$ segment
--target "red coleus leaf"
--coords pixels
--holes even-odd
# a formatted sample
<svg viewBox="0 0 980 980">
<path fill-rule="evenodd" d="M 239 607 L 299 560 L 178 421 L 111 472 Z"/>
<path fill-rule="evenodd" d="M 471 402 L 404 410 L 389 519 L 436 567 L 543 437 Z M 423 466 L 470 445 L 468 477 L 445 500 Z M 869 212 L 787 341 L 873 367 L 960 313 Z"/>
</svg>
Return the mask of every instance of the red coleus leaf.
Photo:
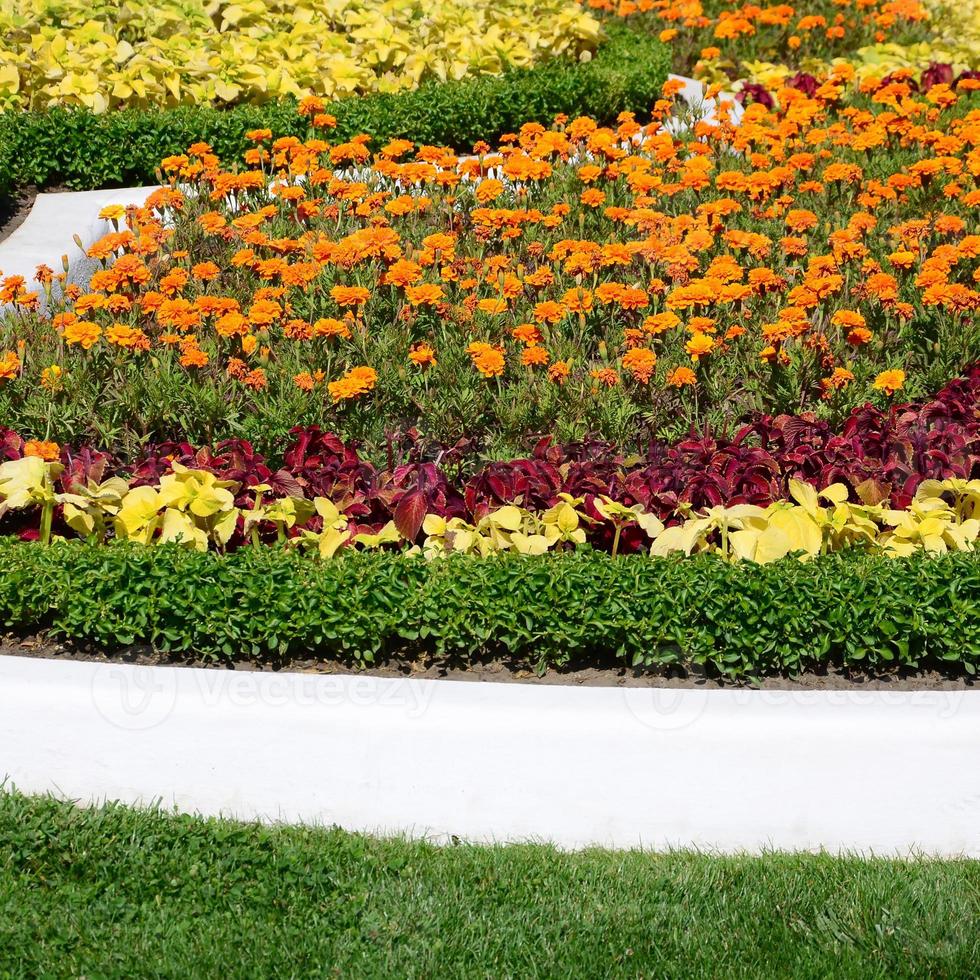
<svg viewBox="0 0 980 980">
<path fill-rule="evenodd" d="M 417 538 L 428 509 L 428 501 L 426 495 L 418 491 L 410 491 L 401 498 L 394 511 L 393 518 L 396 528 L 408 541 L 413 542 Z"/>
</svg>

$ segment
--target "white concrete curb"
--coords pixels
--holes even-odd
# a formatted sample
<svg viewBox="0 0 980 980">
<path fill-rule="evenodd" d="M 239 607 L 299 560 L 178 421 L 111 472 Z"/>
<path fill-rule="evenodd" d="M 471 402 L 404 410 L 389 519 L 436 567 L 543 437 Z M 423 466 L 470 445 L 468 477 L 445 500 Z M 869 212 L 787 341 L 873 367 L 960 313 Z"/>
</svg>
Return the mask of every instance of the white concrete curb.
<svg viewBox="0 0 980 980">
<path fill-rule="evenodd" d="M 17 275 L 25 278 L 29 292 L 40 289 L 34 279 L 38 264 L 46 264 L 57 273 L 63 272 L 62 255 L 69 259 L 69 282 L 86 284 L 99 264 L 81 253 L 73 238 L 77 233 L 86 247 L 113 229 L 111 222 L 97 218 L 99 211 L 110 204 L 141 205 L 157 187 L 137 187 L 77 192 L 39 193 L 25 221 L 6 239 L 0 243 L 0 278 Z"/>
<path fill-rule="evenodd" d="M 588 688 L 134 666 L 0 657 L 0 774 L 26 793 L 52 792 L 83 801 L 155 802 L 205 814 L 340 825 L 346 829 L 482 841 L 549 840 L 563 847 L 693 846 L 720 850 L 813 849 L 980 856 L 980 692 L 787 692 Z"/>
</svg>

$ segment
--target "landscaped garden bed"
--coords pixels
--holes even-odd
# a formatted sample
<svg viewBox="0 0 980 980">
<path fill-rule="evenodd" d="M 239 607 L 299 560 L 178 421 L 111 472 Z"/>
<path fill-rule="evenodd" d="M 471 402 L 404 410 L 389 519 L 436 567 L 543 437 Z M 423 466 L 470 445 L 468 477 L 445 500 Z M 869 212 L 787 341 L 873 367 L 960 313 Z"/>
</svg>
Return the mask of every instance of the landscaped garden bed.
<svg viewBox="0 0 980 980">
<path fill-rule="evenodd" d="M 300 73 L 268 80 L 260 100 L 237 59 L 256 37 L 280 38 L 282 24 L 257 8 L 242 20 L 205 29 L 195 43 L 222 45 L 226 81 L 193 76 L 194 54 L 151 31 L 166 9 L 102 39 L 124 55 L 118 73 L 56 86 L 19 58 L 0 127 L 8 187 L 66 179 L 78 187 L 158 174 L 163 184 L 142 206 L 105 208 L 111 232 L 81 246 L 98 267 L 86 285 L 68 284 L 57 268 L 0 280 L 0 516 L 6 628 L 111 650 L 143 644 L 165 657 L 221 662 L 508 662 L 520 670 L 608 664 L 740 679 L 823 670 L 975 670 L 980 639 L 972 608 L 980 533 L 977 120 L 980 79 L 932 28 L 928 7 L 876 3 L 853 10 L 682 10 L 655 3 L 599 10 L 602 29 L 580 8 L 537 9 L 542 32 L 505 66 L 474 55 L 462 68 L 433 63 L 394 82 L 366 32 L 361 78 L 344 101 Z M 744 114 L 700 121 L 665 80 L 667 50 L 717 98 L 735 74 Z M 48 52 L 81 27 L 72 11 L 55 33 L 26 20 L 6 43 Z M 141 44 L 164 44 L 179 79 L 135 82 Z M 928 40 L 949 62 L 915 70 L 882 63 L 873 46 L 909 53 Z M 413 42 L 391 41 L 392 65 Z"/>
<path fill-rule="evenodd" d="M 820 0 L 765 6 L 726 0 L 123 0 L 15 0 L 0 9 L 0 974 L 241 974 L 969 976 L 976 958 L 974 867 L 963 861 L 882 861 L 869 855 L 980 856 L 976 744 L 980 702 L 980 37 L 971 5 L 934 0 Z M 565 848 L 669 849 L 665 856 L 473 845 L 534 839 Z M 232 820 L 332 824 L 338 829 L 265 828 Z M 145 811 L 148 805 L 225 818 L 212 821 Z"/>
</svg>

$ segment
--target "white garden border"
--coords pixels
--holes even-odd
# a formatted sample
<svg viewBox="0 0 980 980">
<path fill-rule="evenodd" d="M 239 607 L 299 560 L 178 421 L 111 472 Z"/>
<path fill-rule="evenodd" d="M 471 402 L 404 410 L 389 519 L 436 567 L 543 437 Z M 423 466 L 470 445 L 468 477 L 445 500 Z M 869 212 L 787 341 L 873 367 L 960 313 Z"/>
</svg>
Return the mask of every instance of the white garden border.
<svg viewBox="0 0 980 980">
<path fill-rule="evenodd" d="M 563 847 L 696 847 L 722 851 L 825 849 L 892 854 L 980 855 L 980 692 L 691 690 L 583 687 L 176 668 L 0 657 L 0 776 L 25 793 L 51 792 L 87 803 L 106 799 L 251 819 L 338 825 L 350 830 L 476 841 L 546 840 Z"/>
<path fill-rule="evenodd" d="M 100 263 L 85 257 L 72 237 L 77 234 L 85 248 L 113 229 L 111 223 L 98 217 L 100 210 L 109 205 L 141 205 L 157 187 L 122 188 L 79 192 L 50 192 L 39 194 L 25 220 L 0 245 L 0 278 L 17 275 L 25 278 L 28 291 L 40 289 L 34 278 L 38 265 L 45 264 L 58 273 L 64 271 L 63 256 L 69 265 L 68 282 L 86 284 Z"/>
</svg>

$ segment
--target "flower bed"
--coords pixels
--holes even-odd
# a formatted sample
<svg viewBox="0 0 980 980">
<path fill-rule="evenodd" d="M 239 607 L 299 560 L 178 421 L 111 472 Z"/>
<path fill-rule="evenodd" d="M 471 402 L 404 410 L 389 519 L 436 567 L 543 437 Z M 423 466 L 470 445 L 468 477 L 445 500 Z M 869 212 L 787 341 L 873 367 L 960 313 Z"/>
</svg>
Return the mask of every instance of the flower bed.
<svg viewBox="0 0 980 980">
<path fill-rule="evenodd" d="M 641 127 L 628 113 L 614 130 L 580 117 L 551 128 L 529 124 L 496 151 L 482 146 L 474 159 L 396 139 L 372 152 L 361 138 L 330 145 L 313 100 L 304 107 L 314 125 L 305 137 L 271 141 L 268 130 L 253 131 L 243 170 L 225 171 L 206 143 L 163 161 L 171 182 L 140 209 L 113 212 L 118 230 L 87 250 L 104 265 L 85 292 L 70 286 L 51 319 L 38 315 L 39 296 L 20 280 L 5 280 L 0 298 L 19 307 L 0 327 L 2 416 L 25 435 L 77 440 L 80 426 L 122 444 L 151 437 L 213 441 L 229 435 L 280 441 L 294 424 L 320 424 L 379 449 L 390 431 L 412 428 L 439 442 L 478 439 L 490 455 L 512 455 L 541 433 L 566 441 L 594 434 L 633 449 L 657 435 L 679 435 L 693 423 L 724 430 L 753 412 L 809 409 L 834 422 L 870 397 L 883 405 L 900 389 L 919 396 L 937 388 L 980 354 L 975 277 L 980 238 L 971 233 L 980 196 L 970 177 L 977 165 L 975 81 L 935 85 L 921 97 L 900 80 L 855 90 L 842 66 L 812 97 L 792 87 L 781 90 L 779 112 L 752 105 L 740 127 L 697 125 L 687 139 Z"/>
<path fill-rule="evenodd" d="M 927 84 L 976 68 L 980 29 L 971 6 L 938 0 L 833 0 L 808 0 L 804 4 L 737 5 L 716 0 L 682 0 L 583 0 L 583 5 L 614 23 L 623 21 L 658 36 L 672 47 L 675 70 L 711 83 L 737 81 L 745 97 L 772 100 L 771 91 L 799 72 L 819 75 L 844 59 L 851 64 L 860 79 L 880 78 L 900 70 Z"/>
<path fill-rule="evenodd" d="M 967 596 L 980 567 L 980 334 L 978 77 L 956 65 L 883 75 L 828 58 L 861 39 L 915 41 L 927 18 L 918 3 L 872 3 L 836 16 L 777 8 L 705 13 L 653 4 L 647 13 L 739 43 L 744 66 L 770 43 L 801 53 L 765 85 L 739 85 L 745 113 L 702 121 L 675 99 L 684 83 L 670 80 L 641 118 L 621 100 L 623 86 L 640 94 L 661 65 L 639 59 L 629 28 L 609 27 L 634 63 L 622 82 L 606 48 L 591 66 L 547 65 L 493 79 L 339 103 L 348 116 L 320 97 L 221 114 L 50 113 L 40 124 L 121 133 L 160 123 L 166 142 L 189 120 L 215 122 L 215 141 L 199 138 L 159 161 L 164 185 L 140 207 L 104 209 L 113 231 L 85 249 L 100 266 L 84 288 L 43 266 L 34 281 L 0 279 L 0 449 L 0 572 L 12 585 L 7 624 L 110 646 L 138 642 L 207 656 L 315 651 L 363 660 L 406 646 L 410 655 L 496 652 L 540 665 L 579 656 L 709 668 L 737 677 L 831 663 L 949 664 L 972 671 L 980 643 Z M 526 93 L 537 117 L 460 157 L 469 136 L 508 128 L 507 85 Z M 554 110 L 598 92 L 609 98 L 593 118 Z M 8 129 L 7 155 L 36 121 L 27 113 Z M 710 80 L 725 65 L 704 50 L 696 72 Z M 409 130 L 397 106 L 428 107 Z M 910 594 L 925 596 L 927 613 L 907 611 Z M 256 612 L 257 597 L 273 596 L 274 613 Z M 192 619 L 176 626 L 165 603 Z"/>
</svg>

